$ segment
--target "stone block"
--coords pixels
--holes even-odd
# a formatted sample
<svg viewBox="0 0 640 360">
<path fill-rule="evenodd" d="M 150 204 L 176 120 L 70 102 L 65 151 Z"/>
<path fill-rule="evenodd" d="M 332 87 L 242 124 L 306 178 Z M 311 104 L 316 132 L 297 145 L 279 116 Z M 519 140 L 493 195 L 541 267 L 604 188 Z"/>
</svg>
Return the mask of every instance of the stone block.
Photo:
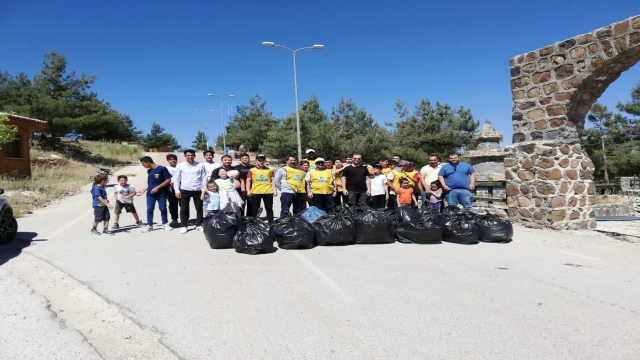
<svg viewBox="0 0 640 360">
<path fill-rule="evenodd" d="M 511 85 L 512 89 L 516 89 L 524 87 L 529 85 L 531 81 L 532 80 L 528 77 L 530 76 L 522 76 L 511 81 Z"/>
<path fill-rule="evenodd" d="M 562 146 L 561 146 L 559 150 L 560 150 L 561 153 L 566 155 L 570 153 L 571 149 L 568 145 L 564 145 Z"/>
<path fill-rule="evenodd" d="M 567 112 L 567 107 L 563 105 L 551 105 L 546 108 L 547 115 L 550 116 L 554 116 L 565 115 Z"/>
<path fill-rule="evenodd" d="M 559 169 L 555 168 L 547 170 L 540 170 L 538 173 L 538 179 L 545 180 L 561 180 L 562 178 L 562 173 Z"/>
<path fill-rule="evenodd" d="M 518 109 L 521 110 L 526 110 L 532 108 L 536 106 L 536 103 L 533 101 L 525 101 L 527 102 L 522 102 L 517 105 Z"/>
<path fill-rule="evenodd" d="M 566 101 L 571 99 L 573 95 L 574 94 L 569 92 L 567 93 L 559 93 L 555 94 L 555 100 L 558 101 Z"/>
<path fill-rule="evenodd" d="M 526 113 L 526 118 L 530 120 L 536 120 L 541 119 L 545 115 L 543 110 L 541 109 L 536 109 Z"/>
<path fill-rule="evenodd" d="M 547 124 L 545 120 L 539 120 L 534 123 L 534 128 L 537 130 L 542 130 L 546 128 Z"/>
<path fill-rule="evenodd" d="M 531 188 L 527 185 L 520 185 L 519 189 L 521 194 L 524 195 L 529 195 L 531 192 Z"/>
<path fill-rule="evenodd" d="M 510 73 L 511 77 L 515 77 L 520 76 L 521 72 L 521 68 L 519 66 L 515 66 L 510 69 Z"/>
<path fill-rule="evenodd" d="M 610 27 L 606 27 L 596 31 L 596 38 L 600 40 L 608 38 L 612 36 L 612 31 Z"/>
<path fill-rule="evenodd" d="M 585 184 L 580 182 L 577 182 L 573 184 L 573 187 L 572 187 L 575 194 L 582 194 L 586 190 L 586 186 Z"/>
<path fill-rule="evenodd" d="M 627 41 L 626 36 L 622 36 L 615 39 L 614 40 L 614 46 L 617 52 L 620 53 L 626 50 L 627 50 Z"/>
<path fill-rule="evenodd" d="M 525 62 L 529 62 L 534 60 L 537 59 L 537 54 L 534 52 L 530 52 L 526 54 L 525 58 Z"/>
<path fill-rule="evenodd" d="M 554 48 L 551 44 L 550 46 L 547 46 L 539 50 L 540 57 L 541 56 L 546 56 L 551 54 L 554 52 Z"/>
<path fill-rule="evenodd" d="M 536 67 L 535 68 L 535 63 L 531 63 L 527 64 L 522 67 L 522 71 L 526 73 L 530 73 L 534 72 Z"/>
<path fill-rule="evenodd" d="M 558 89 L 558 87 L 556 83 L 552 83 L 550 84 L 544 85 L 543 88 L 545 95 L 549 95 L 555 93 Z"/>
<path fill-rule="evenodd" d="M 604 53 L 607 57 L 611 57 L 615 55 L 613 46 L 612 45 L 610 41 L 604 40 L 600 42 Z"/>
<path fill-rule="evenodd" d="M 530 218 L 532 214 L 531 213 L 528 209 L 522 208 L 520 208 L 519 212 L 522 217 L 525 218 Z"/>
<path fill-rule="evenodd" d="M 546 70 L 549 65 L 549 59 L 545 58 L 544 59 L 540 59 L 538 62 L 538 68 L 541 70 Z"/>
<path fill-rule="evenodd" d="M 629 35 L 629 46 L 631 46 L 632 47 L 637 45 L 640 44 L 640 32 L 636 32 Z"/>
<path fill-rule="evenodd" d="M 525 208 L 531 207 L 531 200 L 528 198 L 524 196 L 521 196 L 517 198 L 518 206 L 522 208 L 524 207 Z"/>
<path fill-rule="evenodd" d="M 596 54 L 598 51 L 598 45 L 594 43 L 589 45 L 588 46 L 587 48 L 590 55 Z"/>
<path fill-rule="evenodd" d="M 552 57 L 553 63 L 557 65 L 562 64 L 565 60 L 566 59 L 564 55 L 557 55 Z"/>
<path fill-rule="evenodd" d="M 527 97 L 530 98 L 536 98 L 540 96 L 540 89 L 539 87 L 535 87 L 531 89 L 527 92 Z"/>
<path fill-rule="evenodd" d="M 564 79 L 574 74 L 574 66 L 571 64 L 566 64 L 561 66 L 554 70 L 556 78 L 557 79 Z"/>
<path fill-rule="evenodd" d="M 546 157 L 542 157 L 536 162 L 536 166 L 541 167 L 539 168 L 547 169 L 551 168 L 555 165 L 555 161 L 551 158 Z"/>
<path fill-rule="evenodd" d="M 522 90 L 516 90 L 518 91 L 513 91 L 513 99 L 515 100 L 519 100 L 524 98 L 525 94 L 526 93 Z"/>
<path fill-rule="evenodd" d="M 506 167 L 510 167 L 514 166 L 518 164 L 518 161 L 516 159 L 512 158 L 505 158 L 504 162 L 504 166 Z"/>
<path fill-rule="evenodd" d="M 553 99 L 552 97 L 546 97 L 548 98 L 543 98 L 538 101 L 541 106 L 547 105 L 551 103 Z"/>
<path fill-rule="evenodd" d="M 635 29 L 640 29 L 640 16 L 639 16 L 632 19 L 632 28 Z"/>
<path fill-rule="evenodd" d="M 625 20 L 614 25 L 613 28 L 614 35 L 617 36 L 624 34 L 629 30 L 629 25 L 630 25 L 628 20 Z"/>
<path fill-rule="evenodd" d="M 507 196 L 515 196 L 519 194 L 520 193 L 519 190 L 518 186 L 516 184 L 508 183 L 506 187 L 506 192 Z"/>
<path fill-rule="evenodd" d="M 584 45 L 594 40 L 593 35 L 591 34 L 585 34 L 577 37 L 577 41 L 579 45 Z"/>
<path fill-rule="evenodd" d="M 552 198 L 549 204 L 550 207 L 553 208 L 561 208 L 565 206 L 566 204 L 566 198 L 563 196 L 556 196 Z"/>
<path fill-rule="evenodd" d="M 556 193 L 556 188 L 554 185 L 550 184 L 544 184 L 536 187 L 536 190 L 539 195 L 552 195 Z"/>
<path fill-rule="evenodd" d="M 560 187 L 559 192 L 561 194 L 566 194 L 569 190 L 570 187 L 568 182 L 562 182 Z"/>
<path fill-rule="evenodd" d="M 598 55 L 592 58 L 590 64 L 590 71 L 593 72 L 598 72 L 602 70 L 604 66 L 604 58 Z"/>
<path fill-rule="evenodd" d="M 535 178 L 535 174 L 531 171 L 527 170 L 523 170 L 518 172 L 518 176 L 521 180 L 525 181 L 529 181 L 534 179 Z"/>
<path fill-rule="evenodd" d="M 569 159 L 568 159 L 564 158 L 566 159 L 561 159 L 558 164 L 561 168 L 567 168 L 569 165 Z"/>
<path fill-rule="evenodd" d="M 570 55 L 572 59 L 584 58 L 585 54 L 585 48 L 583 47 L 576 47 L 570 51 Z"/>
<path fill-rule="evenodd" d="M 575 170 L 565 170 L 565 175 L 568 179 L 573 180 L 578 180 L 578 172 Z M 559 169 L 558 171 L 560 171 Z"/>
<path fill-rule="evenodd" d="M 538 73 L 537 73 L 532 76 L 533 82 L 535 84 L 545 83 L 551 79 L 551 72 L 549 71 L 544 71 L 546 72 Z"/>
<path fill-rule="evenodd" d="M 564 209 L 561 209 L 557 210 L 552 210 L 551 213 L 551 222 L 554 223 L 560 222 L 565 220 L 566 216 L 566 212 Z"/>
</svg>

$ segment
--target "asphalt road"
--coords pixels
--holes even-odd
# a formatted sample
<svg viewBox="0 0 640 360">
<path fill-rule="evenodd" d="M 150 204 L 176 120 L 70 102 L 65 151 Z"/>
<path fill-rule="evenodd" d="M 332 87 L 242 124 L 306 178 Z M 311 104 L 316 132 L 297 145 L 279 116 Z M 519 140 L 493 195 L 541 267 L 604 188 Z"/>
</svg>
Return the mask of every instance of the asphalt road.
<svg viewBox="0 0 640 360">
<path fill-rule="evenodd" d="M 637 359 L 640 352 L 640 247 L 586 231 L 560 233 L 516 227 L 515 240 L 509 244 L 483 244 L 468 246 L 449 244 L 426 246 L 399 244 L 322 247 L 304 251 L 279 250 L 275 254 L 252 256 L 238 254 L 231 250 L 210 250 L 201 232 L 156 231 L 146 234 L 135 228 L 124 229 L 112 237 L 88 235 L 92 216 L 88 191 L 19 220 L 20 230 L 37 232 L 36 240 L 1 267 L 51 302 L 51 310 L 71 328 L 79 331 L 104 359 L 147 358 L 228 359 Z M 136 187 L 144 184 L 147 176 L 141 166 L 122 169 Z M 124 213 L 120 226 L 132 225 L 133 219 Z M 144 212 L 144 198 L 135 198 L 138 210 Z M 164 154 L 152 154 L 161 164 Z M 99 316 L 111 311 L 107 322 Z M 59 309 L 77 309 L 73 315 Z"/>
</svg>

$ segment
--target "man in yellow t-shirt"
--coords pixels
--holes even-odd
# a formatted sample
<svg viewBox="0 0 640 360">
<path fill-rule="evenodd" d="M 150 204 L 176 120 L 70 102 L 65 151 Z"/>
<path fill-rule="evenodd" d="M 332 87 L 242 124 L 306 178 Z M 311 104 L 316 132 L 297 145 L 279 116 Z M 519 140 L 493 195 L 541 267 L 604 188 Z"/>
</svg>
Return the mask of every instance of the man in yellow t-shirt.
<svg viewBox="0 0 640 360">
<path fill-rule="evenodd" d="M 272 223 L 274 218 L 273 205 L 273 200 L 274 196 L 277 196 L 277 189 L 273 180 L 274 176 L 273 170 L 265 166 L 266 160 L 266 156 L 263 154 L 258 154 L 256 158 L 256 167 L 250 169 L 247 175 L 247 197 L 251 197 L 252 209 L 253 216 L 259 216 L 258 211 L 260 207 L 261 199 L 264 204 L 264 208 L 267 214 L 268 223 Z"/>
<path fill-rule="evenodd" d="M 310 170 L 306 176 L 308 197 L 313 200 L 313 205 L 322 210 L 328 213 L 333 212 L 334 206 L 334 197 L 336 194 L 336 189 L 334 186 L 334 178 L 331 169 L 325 168 L 325 163 L 323 158 L 317 158 L 315 162 L 316 166 L 316 169 Z"/>
<path fill-rule="evenodd" d="M 281 198 L 280 196 L 281 206 L 280 217 L 285 217 L 289 212 L 292 205 L 293 207 L 292 214 L 297 214 L 305 209 L 304 204 L 304 195 L 306 194 L 305 173 L 301 170 L 297 168 L 297 157 L 290 155 L 287 159 L 285 166 L 277 170 L 274 179 L 275 186 L 280 190 Z"/>
</svg>

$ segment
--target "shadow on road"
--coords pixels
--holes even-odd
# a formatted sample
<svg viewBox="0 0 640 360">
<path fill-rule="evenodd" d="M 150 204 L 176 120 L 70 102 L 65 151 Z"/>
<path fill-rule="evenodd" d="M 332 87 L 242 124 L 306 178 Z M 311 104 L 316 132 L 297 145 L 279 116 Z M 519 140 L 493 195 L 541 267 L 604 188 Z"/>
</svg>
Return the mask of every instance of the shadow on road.
<svg viewBox="0 0 640 360">
<path fill-rule="evenodd" d="M 20 255 L 23 249 L 29 247 L 33 241 L 48 241 L 45 239 L 36 239 L 39 233 L 29 232 L 18 232 L 15 238 L 11 243 L 4 245 L 0 245 L 0 266 L 4 264 L 10 260 Z"/>
</svg>

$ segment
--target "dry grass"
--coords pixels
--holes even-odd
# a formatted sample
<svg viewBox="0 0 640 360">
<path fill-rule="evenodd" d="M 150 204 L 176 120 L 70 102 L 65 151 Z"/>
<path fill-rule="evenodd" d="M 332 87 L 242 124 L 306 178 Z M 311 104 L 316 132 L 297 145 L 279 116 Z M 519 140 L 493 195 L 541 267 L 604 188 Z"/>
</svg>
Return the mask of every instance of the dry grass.
<svg viewBox="0 0 640 360">
<path fill-rule="evenodd" d="M 121 165 L 128 163 L 133 159 L 138 159 L 143 154 L 138 150 L 122 144 L 81 141 L 80 146 L 94 154 L 85 158 L 92 163 L 72 159 L 59 153 L 32 149 L 30 153 L 32 161 L 32 178 L 24 178 L 5 176 L 0 175 L 0 186 L 4 189 L 17 217 L 37 208 L 42 207 L 65 196 L 72 195 L 76 193 L 91 182 L 90 178 L 96 174 L 96 166 L 109 165 L 114 172 Z M 127 176 L 134 176 L 134 173 Z"/>
</svg>

